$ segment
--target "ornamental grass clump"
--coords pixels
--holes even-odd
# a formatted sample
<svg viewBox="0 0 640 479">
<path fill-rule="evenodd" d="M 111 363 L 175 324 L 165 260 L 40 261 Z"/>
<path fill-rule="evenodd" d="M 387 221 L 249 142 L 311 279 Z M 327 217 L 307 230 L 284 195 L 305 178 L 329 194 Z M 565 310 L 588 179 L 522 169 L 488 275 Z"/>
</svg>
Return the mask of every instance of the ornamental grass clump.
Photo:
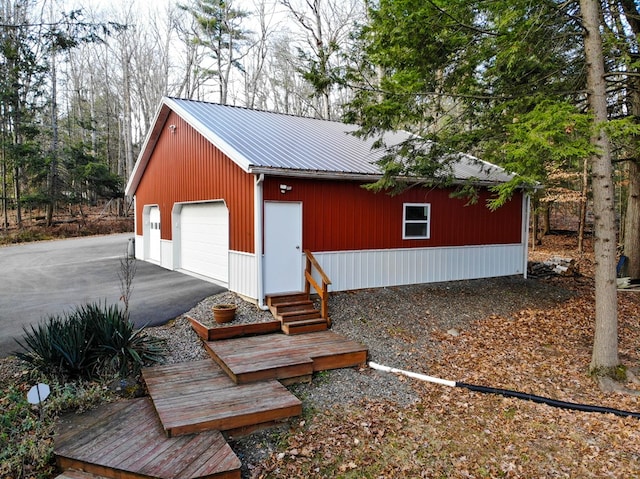
<svg viewBox="0 0 640 479">
<path fill-rule="evenodd" d="M 164 343 L 159 339 L 144 334 L 142 328 L 136 328 L 125 313 L 115 305 L 110 306 L 93 303 L 82 306 L 64 316 L 51 316 L 37 326 L 24 327 L 24 337 L 16 342 L 26 351 L 15 353 L 19 358 L 28 362 L 46 374 L 52 374 L 64 377 L 94 379 L 101 377 L 119 376 L 123 377 L 137 375 L 144 365 L 160 361 L 163 357 Z"/>
</svg>

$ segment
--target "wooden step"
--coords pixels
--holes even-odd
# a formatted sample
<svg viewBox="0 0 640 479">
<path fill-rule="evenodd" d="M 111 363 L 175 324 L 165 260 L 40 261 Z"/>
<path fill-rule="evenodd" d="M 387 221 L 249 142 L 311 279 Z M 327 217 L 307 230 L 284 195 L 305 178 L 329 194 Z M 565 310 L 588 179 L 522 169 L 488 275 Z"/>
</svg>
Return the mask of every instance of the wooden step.
<svg viewBox="0 0 640 479">
<path fill-rule="evenodd" d="M 243 338 L 248 341 L 242 343 L 243 347 L 236 350 L 230 340 L 213 341 L 204 343 L 208 353 L 214 360 L 236 384 L 246 384 L 273 379 L 278 380 L 301 377 L 308 377 L 314 372 L 312 359 L 306 354 L 298 352 L 279 354 L 264 346 L 259 340 L 260 336 L 249 338 Z M 287 337 L 283 334 L 275 335 L 263 335 L 268 338 L 280 336 Z M 259 346 L 254 347 L 250 346 L 254 342 Z"/>
<path fill-rule="evenodd" d="M 275 306 L 275 305 L 289 302 L 309 300 L 309 294 L 302 292 L 290 292 L 286 293 L 282 293 L 273 295 L 267 295 L 267 305 L 270 306 Z"/>
<path fill-rule="evenodd" d="M 251 428 L 284 420 L 302 413 L 302 402 L 277 381 L 273 380 L 240 385 L 235 383 L 213 360 L 205 360 L 158 366 L 144 369 L 142 373 L 149 392 L 166 433 L 170 437 L 213 429 L 223 431 Z"/>
<path fill-rule="evenodd" d="M 324 331 L 328 329 L 328 325 L 326 319 L 320 317 L 318 318 L 283 323 L 282 330 L 285 334 L 290 335 Z"/>
<path fill-rule="evenodd" d="M 54 442 L 54 452 L 58 466 L 63 470 L 73 470 L 114 479 L 176 479 L 241 479 L 240 462 L 219 431 L 210 431 L 167 439 L 150 399 L 142 398 L 107 404 L 82 414 L 73 413 L 63 416 L 57 424 Z M 70 479 L 77 479 L 77 473 L 69 471 Z"/>
<path fill-rule="evenodd" d="M 284 324 L 315 319 L 321 318 L 321 312 L 315 309 L 307 309 L 305 310 L 301 310 L 285 312 L 278 315 L 278 319 Z"/>
<path fill-rule="evenodd" d="M 294 301 L 275 304 L 272 308 L 275 310 L 276 314 L 292 311 L 310 309 L 315 309 L 312 300 L 301 300 L 297 301 Z"/>
<path fill-rule="evenodd" d="M 206 342 L 205 344 L 211 355 L 216 357 L 218 362 L 226 365 L 226 370 L 241 382 L 268 378 L 283 379 L 304 377 L 321 370 L 349 367 L 365 364 L 367 357 L 367 348 L 361 344 L 331 331 L 322 331 L 308 334 L 293 335 L 275 334 Z"/>
</svg>

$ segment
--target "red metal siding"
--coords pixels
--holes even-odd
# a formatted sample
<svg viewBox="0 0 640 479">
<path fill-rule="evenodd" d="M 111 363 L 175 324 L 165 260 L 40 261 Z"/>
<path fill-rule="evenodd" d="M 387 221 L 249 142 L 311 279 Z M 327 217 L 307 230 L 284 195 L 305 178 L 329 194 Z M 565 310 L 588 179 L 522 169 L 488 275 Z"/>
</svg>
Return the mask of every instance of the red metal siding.
<svg viewBox="0 0 640 479">
<path fill-rule="evenodd" d="M 486 206 L 488 192 L 483 191 L 477 204 L 466 206 L 467 200 L 450 198 L 451 189 L 436 189 L 414 188 L 396 196 L 390 196 L 384 193 L 373 193 L 361 187 L 361 183 L 346 181 L 310 180 L 286 178 L 266 178 L 264 185 L 264 200 L 301 201 L 303 205 L 303 247 L 315 251 L 330 251 L 472 245 L 491 244 L 512 244 L 521 242 L 522 196 L 518 194 L 503 207 L 492 213 Z M 430 240 L 402 240 L 403 203 L 431 203 L 431 229 Z M 284 194 L 280 193 L 279 184 L 289 185 L 293 188 Z"/>
<path fill-rule="evenodd" d="M 142 232 L 142 210 L 144 205 L 158 204 L 161 212 L 161 238 L 172 239 L 172 211 L 174 203 L 182 202 L 224 199 L 229 210 L 230 249 L 250 253 L 254 252 L 254 181 L 252 175 L 247 174 L 181 118 L 172 112 L 169 116 L 136 191 L 137 232 Z M 175 125 L 175 133 L 170 132 L 169 125 Z"/>
</svg>

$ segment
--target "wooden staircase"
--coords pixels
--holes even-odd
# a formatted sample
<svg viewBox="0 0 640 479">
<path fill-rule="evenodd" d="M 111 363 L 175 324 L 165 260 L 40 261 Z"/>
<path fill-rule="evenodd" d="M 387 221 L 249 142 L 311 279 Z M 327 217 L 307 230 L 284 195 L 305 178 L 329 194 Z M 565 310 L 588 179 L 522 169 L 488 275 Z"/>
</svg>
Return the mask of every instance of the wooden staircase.
<svg viewBox="0 0 640 479">
<path fill-rule="evenodd" d="M 301 292 L 282 293 L 267 296 L 267 304 L 274 317 L 280 321 L 282 325 L 281 330 L 288 335 L 324 331 L 332 325 L 328 314 L 328 300 L 329 296 L 328 287 L 331 282 L 313 255 L 309 250 L 305 250 L 306 261 L 305 276 L 305 290 Z M 314 303 L 310 298 L 312 287 L 319 298 L 320 304 L 320 311 L 315 307 Z M 313 275 L 314 267 L 320 280 L 320 285 Z"/>
<path fill-rule="evenodd" d="M 282 323 L 282 331 L 288 335 L 305 333 L 323 331 L 328 329 L 328 320 L 322 317 L 321 311 L 315 308 L 313 301 L 311 301 L 308 294 L 303 292 L 287 293 L 267 296 L 267 304 L 274 317 Z"/>
</svg>

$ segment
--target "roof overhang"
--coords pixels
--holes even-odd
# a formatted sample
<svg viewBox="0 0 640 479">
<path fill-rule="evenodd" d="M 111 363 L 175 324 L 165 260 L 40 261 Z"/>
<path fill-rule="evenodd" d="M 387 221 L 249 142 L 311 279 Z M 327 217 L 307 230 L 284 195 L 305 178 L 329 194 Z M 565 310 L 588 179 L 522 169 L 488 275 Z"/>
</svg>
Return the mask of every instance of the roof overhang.
<svg viewBox="0 0 640 479">
<path fill-rule="evenodd" d="M 257 175 L 297 178 L 313 179 L 336 180 L 374 182 L 381 179 L 383 175 L 377 174 L 368 174 L 339 172 L 308 170 L 299 170 L 268 167 L 250 167 L 249 173 Z M 486 187 L 495 186 L 501 184 L 501 182 L 475 179 L 461 179 L 455 178 L 450 180 L 451 184 L 458 185 L 463 185 L 470 184 L 475 186 Z M 432 181 L 434 179 L 422 178 L 417 178 L 402 177 L 397 180 L 409 183 L 420 183 Z"/>
</svg>

